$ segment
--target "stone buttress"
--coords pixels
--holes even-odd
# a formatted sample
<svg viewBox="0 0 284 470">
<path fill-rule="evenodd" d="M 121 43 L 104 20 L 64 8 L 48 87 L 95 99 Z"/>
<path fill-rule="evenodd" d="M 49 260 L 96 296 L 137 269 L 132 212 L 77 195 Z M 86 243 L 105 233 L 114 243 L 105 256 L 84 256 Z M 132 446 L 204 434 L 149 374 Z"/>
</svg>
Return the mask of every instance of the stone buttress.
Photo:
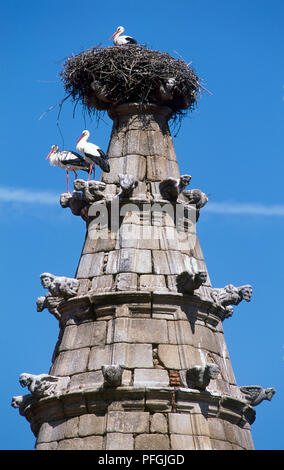
<svg viewBox="0 0 284 470">
<path fill-rule="evenodd" d="M 170 108 L 147 105 L 119 105 L 109 114 L 113 121 L 113 128 L 108 150 L 110 173 L 102 173 L 101 180 L 89 188 L 92 195 L 88 196 L 88 183 L 81 182 L 79 194 L 83 195 L 76 213 L 83 216 L 87 225 L 86 237 L 75 277 L 75 293 L 52 304 L 56 296 L 43 298 L 42 303 L 58 318 L 60 331 L 48 377 L 53 377 L 55 385 L 37 396 L 32 395 L 19 405 L 20 411 L 30 422 L 36 437 L 36 450 L 84 449 L 113 450 L 216 450 L 253 449 L 250 426 L 254 419 L 254 408 L 236 383 L 222 329 L 222 321 L 233 313 L 229 305 L 239 303 L 237 288 L 216 289 L 212 287 L 195 229 L 195 206 L 189 203 L 184 186 L 180 185 L 181 177 L 168 125 L 171 114 Z M 96 224 L 98 215 L 101 219 L 100 234 Z M 228 300 L 227 290 L 234 292 Z"/>
</svg>

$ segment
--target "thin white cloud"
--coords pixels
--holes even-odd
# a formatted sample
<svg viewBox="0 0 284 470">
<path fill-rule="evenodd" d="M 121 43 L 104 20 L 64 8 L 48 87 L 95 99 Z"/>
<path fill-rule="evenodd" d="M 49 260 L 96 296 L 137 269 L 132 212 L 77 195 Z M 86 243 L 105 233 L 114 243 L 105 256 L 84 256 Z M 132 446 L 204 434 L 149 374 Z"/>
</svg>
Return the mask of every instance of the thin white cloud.
<svg viewBox="0 0 284 470">
<path fill-rule="evenodd" d="M 210 201 L 203 210 L 209 213 L 229 214 L 234 215 L 246 215 L 271 216 L 284 216 L 284 205 L 266 205 L 254 203 L 244 203 L 222 202 L 210 202 Z"/>
<path fill-rule="evenodd" d="M 51 205 L 58 204 L 59 200 L 59 195 L 48 191 L 39 191 L 27 189 L 16 188 L 2 187 L 0 185 L 0 202 L 13 203 L 18 203 L 22 204 L 31 203 L 38 204 Z"/>
</svg>

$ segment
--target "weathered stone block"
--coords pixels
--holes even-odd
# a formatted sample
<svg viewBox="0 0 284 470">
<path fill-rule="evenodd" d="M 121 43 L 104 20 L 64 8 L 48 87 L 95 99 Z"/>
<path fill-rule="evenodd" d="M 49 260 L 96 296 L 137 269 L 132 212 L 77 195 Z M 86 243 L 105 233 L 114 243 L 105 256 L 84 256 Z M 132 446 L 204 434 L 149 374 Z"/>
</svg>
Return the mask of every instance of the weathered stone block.
<svg viewBox="0 0 284 470">
<path fill-rule="evenodd" d="M 150 181 L 160 181 L 164 179 L 167 175 L 166 170 L 167 172 L 167 159 L 163 156 L 155 155 L 153 156 L 147 156 L 147 179 Z"/>
<path fill-rule="evenodd" d="M 41 443 L 37 445 L 36 446 L 36 450 L 46 451 L 47 450 L 57 450 L 58 444 L 57 440 L 49 443 Z"/>
<path fill-rule="evenodd" d="M 167 323 L 166 320 L 153 319 L 127 318 L 116 318 L 113 324 L 114 331 L 113 340 L 116 343 L 126 342 L 139 343 L 167 343 L 168 341 Z"/>
<path fill-rule="evenodd" d="M 141 275 L 140 278 L 140 290 L 159 291 L 167 291 L 167 288 L 165 280 L 165 276 L 161 275 L 154 275 L 151 274 L 147 275 Z"/>
<path fill-rule="evenodd" d="M 60 345 L 59 350 L 60 351 L 83 348 L 89 346 L 100 345 L 105 344 L 106 338 L 106 321 L 101 321 L 99 322 L 91 322 L 83 323 L 79 325 L 72 325 L 65 328 L 63 337 Z"/>
<path fill-rule="evenodd" d="M 71 438 L 76 437 L 78 436 L 79 424 L 79 417 L 76 417 L 66 420 L 65 437 L 66 438 Z"/>
<path fill-rule="evenodd" d="M 46 422 L 41 425 L 39 433 L 37 439 L 37 444 L 45 442 L 50 442 L 59 440 L 64 439 L 65 435 L 66 426 L 66 422 L 65 420 L 62 420 L 58 421 Z"/>
<path fill-rule="evenodd" d="M 116 276 L 115 285 L 115 289 L 119 291 L 127 291 L 132 290 L 136 291 L 137 290 L 138 276 L 136 273 L 120 273 Z"/>
<path fill-rule="evenodd" d="M 178 346 L 174 345 L 166 345 L 160 344 L 158 347 L 158 356 L 161 362 L 166 368 L 173 369 L 180 369 L 181 367 Z"/>
<path fill-rule="evenodd" d="M 157 433 L 166 434 L 168 431 L 168 426 L 167 419 L 165 415 L 161 413 L 154 413 L 152 417 L 151 423 L 150 430 L 152 433 Z"/>
<path fill-rule="evenodd" d="M 80 389 L 81 390 L 85 390 L 103 385 L 104 382 L 103 377 L 101 370 L 98 370 L 94 372 L 87 372 L 80 374 L 74 375 L 71 377 L 70 386 L 69 385 L 70 390 Z"/>
<path fill-rule="evenodd" d="M 149 148 L 148 141 L 147 137 L 148 137 L 146 132 L 141 130 L 129 130 L 126 134 L 124 155 L 139 155 L 144 156 L 149 154 Z"/>
<path fill-rule="evenodd" d="M 198 450 L 213 450 L 211 442 L 209 437 L 205 436 L 194 436 L 195 449 Z"/>
<path fill-rule="evenodd" d="M 105 345 L 107 346 L 96 346 L 92 348 L 91 348 L 89 360 L 88 365 L 88 370 L 101 370 L 101 366 L 104 364 L 111 363 L 111 355 L 112 349 L 110 345 Z"/>
<path fill-rule="evenodd" d="M 118 268 L 118 272 L 129 272 L 129 271 L 137 273 L 152 273 L 151 250 L 138 250 L 130 248 L 128 249 L 122 249 L 119 251 Z"/>
<path fill-rule="evenodd" d="M 149 432 L 149 412 L 140 412 L 132 411 L 128 412 L 120 411 L 110 411 L 107 416 L 107 432 L 137 433 Z"/>
<path fill-rule="evenodd" d="M 103 448 L 103 438 L 100 436 L 91 436 L 84 438 L 80 438 L 68 439 L 60 441 L 58 444 L 57 450 L 102 450 Z"/>
<path fill-rule="evenodd" d="M 133 450 L 134 446 L 134 439 L 132 435 L 133 434 L 113 433 L 109 433 L 109 431 L 106 435 L 106 450 Z"/>
<path fill-rule="evenodd" d="M 134 374 L 134 387 L 158 387 L 169 386 L 169 380 L 168 371 L 161 369 L 135 369 Z"/>
<path fill-rule="evenodd" d="M 84 348 L 82 349 L 78 349 L 71 351 L 64 351 L 60 353 L 57 357 L 53 366 L 52 365 L 51 374 L 54 375 L 64 376 L 71 375 L 81 372 L 86 372 L 87 366 L 90 350 L 89 348 Z"/>
<path fill-rule="evenodd" d="M 179 354 L 181 367 L 183 369 L 187 369 L 194 366 L 195 365 L 203 365 L 204 359 L 204 355 L 201 349 L 200 348 L 196 348 L 189 345 L 178 345 Z"/>
<path fill-rule="evenodd" d="M 113 276 L 111 275 L 105 275 L 101 276 L 97 276 L 92 279 L 92 285 L 91 287 L 93 292 L 94 290 L 96 293 L 100 292 L 111 291 L 114 283 Z"/>
<path fill-rule="evenodd" d="M 191 417 L 189 413 L 170 413 L 169 416 L 169 432 L 174 434 L 191 435 L 193 434 L 192 430 Z"/>
<path fill-rule="evenodd" d="M 171 441 L 171 449 L 174 450 L 185 450 L 183 451 L 190 450 L 195 450 L 195 446 L 194 439 L 192 436 L 188 435 L 176 434 L 178 435 L 173 434 L 172 433 L 170 437 Z"/>
<path fill-rule="evenodd" d="M 135 438 L 135 450 L 167 450 L 170 448 L 169 445 L 169 438 L 167 435 L 161 434 L 141 434 Z"/>
<path fill-rule="evenodd" d="M 93 414 L 87 414 L 80 416 L 79 423 L 79 436 L 82 437 L 90 435 L 103 435 L 105 431 L 105 418 L 106 417 Z"/>
<path fill-rule="evenodd" d="M 221 440 L 213 439 L 211 438 L 210 440 L 212 448 L 212 450 L 234 450 L 232 444 L 231 444 L 228 442 Z"/>
<path fill-rule="evenodd" d="M 94 276 L 98 276 L 103 274 L 104 256 L 104 252 L 99 252 L 101 253 L 92 254 L 88 254 L 82 255 L 80 261 L 76 275 L 77 280 L 78 279 L 83 278 L 89 278 Z"/>
<path fill-rule="evenodd" d="M 210 436 L 209 427 L 209 425 L 206 417 L 202 414 L 196 414 L 196 413 L 191 416 L 192 429 L 192 433 L 195 435 L 200 436 Z"/>
<path fill-rule="evenodd" d="M 87 237 L 83 250 L 83 254 L 92 254 L 98 252 L 104 251 L 107 252 L 115 249 L 116 240 L 115 239 L 111 237 L 111 233 L 108 233 L 108 237 L 106 239 L 105 237 L 99 238 L 93 238 L 89 236 Z"/>
<path fill-rule="evenodd" d="M 118 271 L 118 250 L 114 250 L 116 251 L 111 251 L 108 253 L 107 264 L 106 262 L 105 273 L 108 274 L 116 274 Z"/>
<path fill-rule="evenodd" d="M 223 420 L 221 420 L 217 418 L 208 418 L 207 420 L 209 428 L 209 434 L 211 439 L 222 440 L 226 440 L 225 429 L 224 430 Z"/>
<path fill-rule="evenodd" d="M 138 344 L 118 343 L 113 344 L 113 363 L 120 364 L 128 368 L 142 367 L 143 368 L 153 367 L 152 350 L 152 346 L 149 344 Z"/>
</svg>

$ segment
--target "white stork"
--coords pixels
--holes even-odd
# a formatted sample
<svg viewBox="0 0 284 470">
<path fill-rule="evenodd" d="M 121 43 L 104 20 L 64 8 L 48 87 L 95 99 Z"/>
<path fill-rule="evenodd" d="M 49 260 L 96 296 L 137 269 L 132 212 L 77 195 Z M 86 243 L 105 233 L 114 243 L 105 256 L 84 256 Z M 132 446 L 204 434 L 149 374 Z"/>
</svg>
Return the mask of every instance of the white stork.
<svg viewBox="0 0 284 470">
<path fill-rule="evenodd" d="M 76 149 L 83 155 L 85 160 L 90 164 L 90 168 L 88 182 L 93 168 L 94 174 L 94 180 L 95 178 L 95 165 L 97 165 L 105 172 L 110 173 L 110 168 L 108 158 L 105 154 L 100 148 L 100 147 L 94 144 L 87 141 L 90 135 L 90 131 L 84 129 L 81 135 L 77 142 Z"/>
<path fill-rule="evenodd" d="M 67 191 L 69 194 L 69 171 L 73 171 L 77 179 L 77 175 L 76 171 L 81 170 L 89 172 L 90 170 L 90 166 L 82 157 L 82 156 L 75 152 L 69 151 L 59 151 L 59 145 L 52 145 L 51 150 L 46 158 L 49 159 L 49 163 L 53 166 L 58 166 L 61 168 L 66 170 L 67 176 Z"/>
<path fill-rule="evenodd" d="M 113 37 L 114 38 L 113 41 L 114 45 L 117 46 L 129 44 L 137 44 L 137 41 L 133 38 L 129 36 L 121 36 L 121 35 L 125 30 L 123 26 L 119 26 L 115 32 L 109 39 L 110 41 Z"/>
</svg>

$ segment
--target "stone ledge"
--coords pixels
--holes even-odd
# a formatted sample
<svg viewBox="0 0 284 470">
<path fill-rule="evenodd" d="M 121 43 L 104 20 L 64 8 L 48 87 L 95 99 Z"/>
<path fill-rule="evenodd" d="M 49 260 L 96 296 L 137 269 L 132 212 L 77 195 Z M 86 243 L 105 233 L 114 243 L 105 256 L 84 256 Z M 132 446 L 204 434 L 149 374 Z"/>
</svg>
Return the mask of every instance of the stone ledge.
<svg viewBox="0 0 284 470">
<path fill-rule="evenodd" d="M 220 310 L 211 303 L 195 295 L 188 295 L 175 292 L 151 291 L 132 291 L 109 291 L 97 293 L 90 292 L 90 294 L 78 297 L 74 297 L 60 304 L 58 310 L 61 316 L 60 321 L 62 327 L 68 322 L 72 321 L 72 318 L 83 320 L 87 318 L 93 318 L 97 316 L 95 310 L 100 307 L 105 308 L 109 317 L 115 316 L 115 309 L 114 305 L 118 307 L 125 304 L 129 306 L 130 316 L 135 316 L 135 308 L 139 308 L 139 304 L 148 304 L 147 308 L 151 306 L 150 310 L 153 314 L 158 313 L 161 319 L 163 315 L 163 306 L 170 306 L 172 313 L 176 307 L 186 310 L 190 307 L 194 307 L 194 313 L 188 313 L 194 321 L 198 320 L 215 327 L 222 321 L 222 316 Z M 102 313 L 98 316 L 105 316 Z M 133 303 L 135 307 L 131 308 Z M 196 310 L 200 307 L 200 311 Z M 168 315 L 168 310 L 165 314 Z"/>
<path fill-rule="evenodd" d="M 104 414 L 110 411 L 142 411 L 154 413 L 195 413 L 197 405 L 202 414 L 207 418 L 215 417 L 237 425 L 242 428 L 248 428 L 255 418 L 255 410 L 245 402 L 228 395 L 219 395 L 204 391 L 193 389 L 169 387 L 147 387 L 135 388 L 131 386 L 122 386 L 115 389 L 102 388 L 90 389 L 85 391 L 75 390 L 60 396 L 44 398 L 35 401 L 29 402 L 19 410 L 21 415 L 26 416 L 36 437 L 41 425 L 46 422 L 63 420 L 90 413 Z"/>
</svg>

